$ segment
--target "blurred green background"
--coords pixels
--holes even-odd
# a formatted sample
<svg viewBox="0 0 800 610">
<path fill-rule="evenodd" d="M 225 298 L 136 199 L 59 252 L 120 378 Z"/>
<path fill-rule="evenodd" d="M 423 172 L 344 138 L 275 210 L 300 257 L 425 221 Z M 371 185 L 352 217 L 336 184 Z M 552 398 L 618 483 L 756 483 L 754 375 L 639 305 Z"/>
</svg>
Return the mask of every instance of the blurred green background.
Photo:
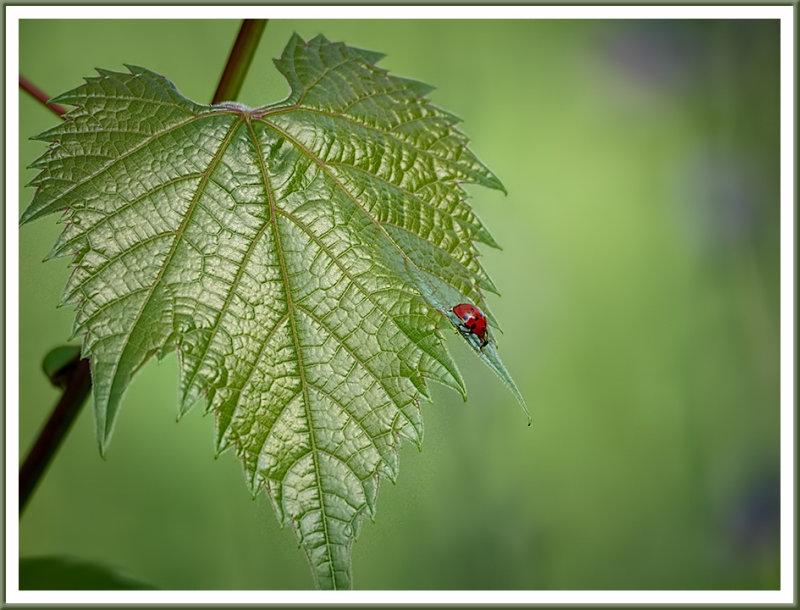
<svg viewBox="0 0 800 610">
<path fill-rule="evenodd" d="M 468 383 L 468 402 L 441 387 L 433 388 L 434 404 L 424 406 L 425 448 L 403 447 L 399 483 L 381 486 L 376 523 L 366 522 L 353 549 L 354 584 L 357 589 L 757 589 L 779 587 L 778 533 L 779 389 L 778 21 L 375 21 L 269 21 L 239 101 L 255 106 L 282 99 L 289 90 L 272 65 L 293 31 L 307 39 L 317 34 L 388 54 L 380 64 L 395 73 L 434 84 L 433 102 L 459 115 L 476 153 L 500 176 L 508 196 L 472 187 L 473 205 L 504 250 L 485 250 L 483 261 L 503 295 L 488 300 L 506 334 L 496 336 L 504 360 L 534 413 L 532 429 L 502 383 L 454 336 L 449 343 Z M 233 454 L 214 459 L 212 419 L 195 410 L 177 424 L 177 362 L 175 356 L 145 366 L 131 386 L 106 460 L 97 453 L 91 408 L 85 408 L 20 521 L 21 556 L 64 555 L 109 565 L 163 589 L 289 589 L 313 587 L 310 571 L 290 529 L 281 530 L 265 495 L 253 502 Z M 239 25 L 239 21 L 41 21 L 20 23 L 20 72 L 52 96 L 75 86 L 96 67 L 121 70 L 126 62 L 166 74 L 191 99 L 210 101 Z M 68 274 L 67 259 L 41 263 L 60 230 L 54 215 L 20 228 L 20 459 L 27 451 L 58 396 L 41 374 L 41 358 L 70 335 L 73 311 L 55 307 Z M 20 164 L 27 167 L 46 147 L 27 139 L 59 121 L 46 109 L 20 92 Z M 29 203 L 34 189 L 23 188 L 19 210 Z M 36 174 L 24 168 L 23 184 Z"/>
</svg>

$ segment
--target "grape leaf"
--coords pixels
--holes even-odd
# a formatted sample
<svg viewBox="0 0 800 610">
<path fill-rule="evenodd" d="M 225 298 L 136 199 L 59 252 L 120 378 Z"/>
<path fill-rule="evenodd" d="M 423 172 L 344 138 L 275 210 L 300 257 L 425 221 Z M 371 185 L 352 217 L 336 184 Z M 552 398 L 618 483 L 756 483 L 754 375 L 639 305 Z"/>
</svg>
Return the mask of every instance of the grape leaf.
<svg viewBox="0 0 800 610">
<path fill-rule="evenodd" d="M 142 67 L 128 66 L 130 73 L 102 71 L 53 101 L 74 106 L 63 123 L 38 136 L 52 145 L 33 165 L 42 171 L 32 182 L 38 189 L 21 222 L 62 210 L 65 227 L 49 256 L 73 256 L 73 267 L 62 302 L 76 306 L 74 334 L 83 336 L 83 354 L 91 357 L 97 435 L 102 452 L 107 448 L 125 390 L 137 370 L 152 356 L 177 351 L 180 363 L 181 414 L 203 399 L 216 416 L 217 451 L 232 447 L 243 462 L 252 494 L 265 487 L 281 522 L 291 524 L 308 556 L 317 585 L 323 589 L 351 587 L 350 550 L 364 514 L 373 515 L 380 477 L 397 478 L 399 438 L 422 442 L 421 400 L 428 400 L 428 378 L 466 394 L 462 377 L 445 347 L 440 326 L 457 302 L 472 302 L 487 310 L 481 289 L 496 290 L 477 258 L 475 242 L 497 245 L 468 205 L 462 184 L 475 183 L 502 190 L 500 180 L 468 149 L 466 137 L 454 127 L 458 119 L 428 102 L 429 85 L 392 75 L 375 65 L 382 55 L 317 38 L 306 42 L 294 35 L 276 65 L 292 87 L 287 100 L 255 109 L 231 102 L 206 106 L 187 100 L 169 80 Z M 525 404 L 490 343 L 483 351 L 471 344 Z"/>
</svg>

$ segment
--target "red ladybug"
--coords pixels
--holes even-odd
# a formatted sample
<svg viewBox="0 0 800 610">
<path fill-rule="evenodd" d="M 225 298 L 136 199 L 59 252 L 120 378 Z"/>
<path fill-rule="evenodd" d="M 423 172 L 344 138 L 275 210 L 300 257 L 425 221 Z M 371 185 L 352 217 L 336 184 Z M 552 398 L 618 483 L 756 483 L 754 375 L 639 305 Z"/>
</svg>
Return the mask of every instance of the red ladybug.
<svg viewBox="0 0 800 610">
<path fill-rule="evenodd" d="M 461 303 L 452 308 L 452 311 L 462 322 L 460 329 L 462 333 L 466 335 L 473 334 L 481 341 L 481 349 L 488 344 L 487 324 L 485 315 L 477 306 L 466 303 Z"/>
</svg>

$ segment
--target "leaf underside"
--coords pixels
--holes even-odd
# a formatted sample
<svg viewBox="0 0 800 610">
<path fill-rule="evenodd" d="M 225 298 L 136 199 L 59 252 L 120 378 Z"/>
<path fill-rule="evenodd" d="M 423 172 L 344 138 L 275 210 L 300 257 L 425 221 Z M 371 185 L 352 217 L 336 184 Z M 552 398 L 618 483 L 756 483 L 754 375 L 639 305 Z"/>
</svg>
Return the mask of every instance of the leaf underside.
<svg viewBox="0 0 800 610">
<path fill-rule="evenodd" d="M 497 245 L 468 206 L 462 184 L 475 183 L 502 190 L 501 182 L 471 153 L 454 117 L 427 101 L 428 85 L 390 75 L 375 65 L 382 55 L 315 38 L 307 43 L 294 35 L 276 65 L 292 87 L 285 101 L 254 109 L 233 103 L 201 105 L 184 98 L 168 80 L 144 68 L 129 66 L 130 73 L 103 71 L 53 101 L 74 106 L 65 122 L 37 137 L 53 144 L 33 166 L 41 168 L 33 201 L 21 217 L 24 222 L 61 210 L 65 227 L 49 256 L 73 256 L 73 268 L 62 302 L 76 306 L 74 333 L 83 336 L 83 354 L 91 356 L 97 432 L 102 451 L 107 447 L 124 393 L 134 374 L 151 357 L 177 350 L 180 362 L 181 414 L 201 400 L 215 413 L 217 450 L 233 447 L 243 464 L 252 493 L 266 487 L 281 523 L 291 523 L 308 557 L 319 588 L 351 587 L 350 550 L 364 514 L 373 515 L 380 476 L 395 480 L 398 469 L 397 446 L 401 437 L 422 443 L 421 400 L 428 400 L 428 378 L 465 393 L 463 381 L 445 346 L 439 326 L 458 301 L 485 305 L 481 290 L 495 288 L 477 260 L 475 242 Z M 491 345 L 481 355 L 519 395 Z"/>
</svg>

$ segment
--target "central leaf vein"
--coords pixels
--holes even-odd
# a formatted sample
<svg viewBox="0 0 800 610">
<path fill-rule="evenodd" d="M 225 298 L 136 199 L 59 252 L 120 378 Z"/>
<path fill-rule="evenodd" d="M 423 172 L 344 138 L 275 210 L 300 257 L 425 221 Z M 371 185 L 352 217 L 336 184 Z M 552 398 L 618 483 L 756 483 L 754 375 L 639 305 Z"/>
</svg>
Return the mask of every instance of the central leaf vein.
<svg viewBox="0 0 800 610">
<path fill-rule="evenodd" d="M 305 372 L 305 367 L 299 337 L 295 315 L 296 305 L 294 304 L 282 242 L 278 227 L 275 201 L 271 183 L 264 159 L 259 140 L 248 117 L 247 126 L 255 147 L 270 207 L 270 223 L 272 227 L 287 300 L 288 315 L 291 326 L 303 395 L 303 401 L 309 434 L 316 486 L 318 491 L 326 555 L 330 573 L 331 581 L 335 583 L 334 563 L 331 551 L 331 541 L 327 521 L 328 516 L 325 507 L 324 492 L 321 480 L 319 457 L 315 436 L 314 424 L 310 408 L 310 402 Z M 289 408 L 287 403 L 283 409 Z"/>
</svg>

